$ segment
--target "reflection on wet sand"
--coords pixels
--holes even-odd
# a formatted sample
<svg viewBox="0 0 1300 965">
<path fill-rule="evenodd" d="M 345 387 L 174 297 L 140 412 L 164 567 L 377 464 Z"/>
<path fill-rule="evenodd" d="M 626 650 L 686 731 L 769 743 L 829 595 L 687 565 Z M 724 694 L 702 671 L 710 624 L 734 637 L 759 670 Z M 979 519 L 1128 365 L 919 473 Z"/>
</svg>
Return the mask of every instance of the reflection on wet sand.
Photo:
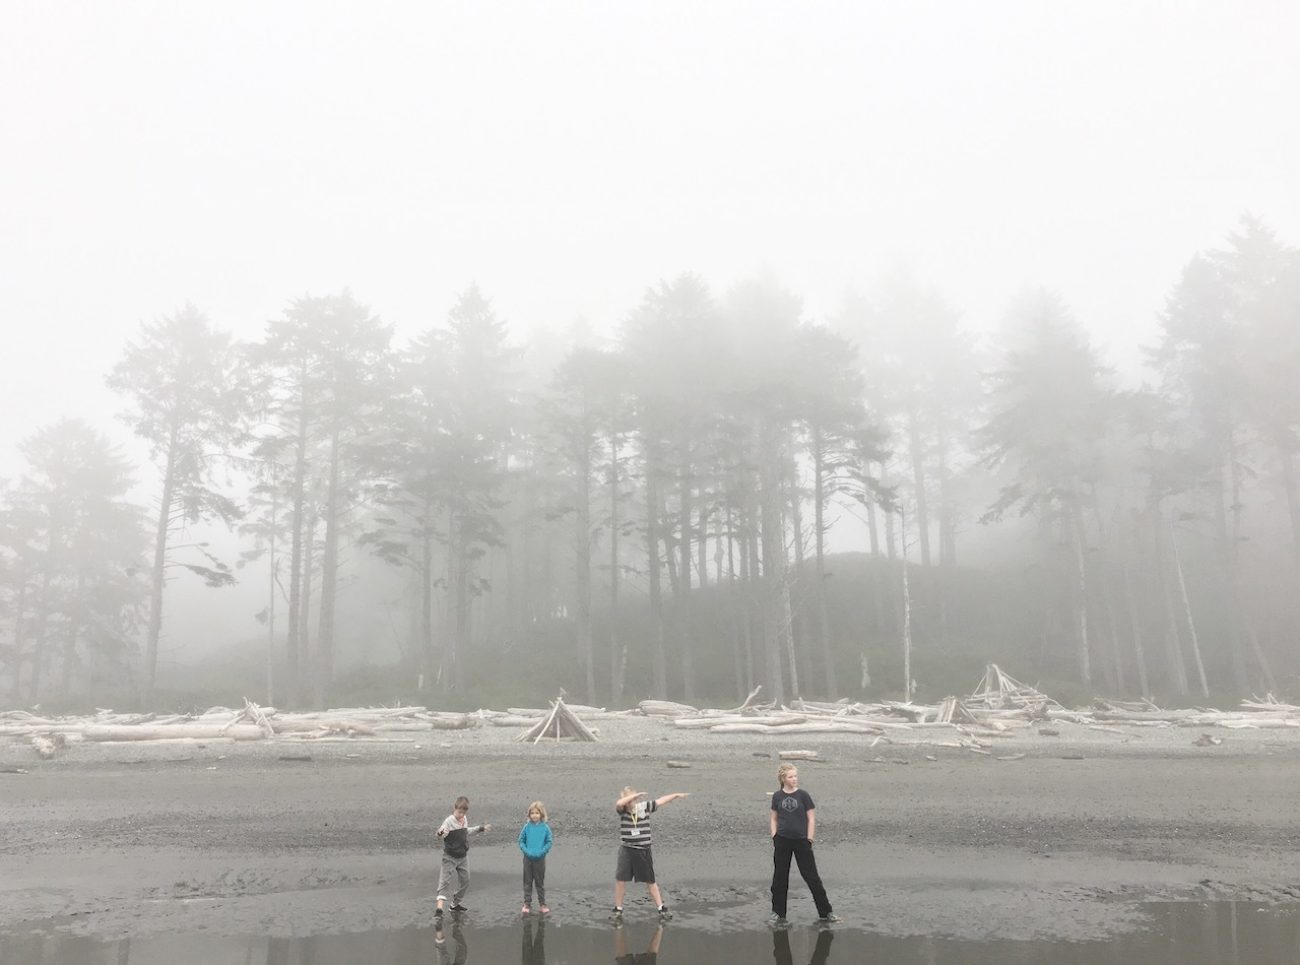
<svg viewBox="0 0 1300 965">
<path fill-rule="evenodd" d="M 521 957 L 521 965 L 546 965 L 544 941 L 546 926 L 545 919 L 538 919 L 534 930 L 534 922 L 529 918 L 525 918 L 523 926 Z"/>
<path fill-rule="evenodd" d="M 1222 903 L 1169 903 L 1146 906 L 1147 925 L 1103 940 L 967 940 L 930 936 L 887 936 L 842 926 L 835 930 L 799 927 L 774 931 L 758 928 L 720 931 L 678 922 L 666 927 L 647 922 L 612 928 L 576 916 L 571 922 L 536 919 L 479 925 L 467 917 L 451 919 L 445 929 L 427 927 L 299 937 L 225 936 L 204 932 L 99 940 L 69 933 L 69 922 L 48 922 L 19 934 L 0 934 L 0 963 L 30 965 L 309 965 L 469 965 L 471 944 L 478 964 L 509 962 L 519 953 L 521 965 L 567 965 L 614 960 L 620 965 L 701 965 L 717 962 L 764 962 L 770 954 L 773 965 L 829 965 L 833 945 L 837 962 L 886 961 L 894 965 L 981 965 L 1050 961 L 1057 965 L 1113 965 L 1118 962 L 1152 965 L 1264 965 L 1300 961 L 1300 908 Z"/>
<path fill-rule="evenodd" d="M 637 954 L 628 952 L 628 939 L 625 928 L 621 926 L 614 928 L 614 952 L 616 965 L 656 965 L 658 955 L 664 932 L 664 925 L 656 925 L 645 952 Z"/>
<path fill-rule="evenodd" d="M 469 949 L 462 925 L 459 921 L 453 921 L 450 931 L 450 942 L 441 924 L 435 926 L 435 946 L 438 956 L 439 965 L 467 965 Z"/>
<path fill-rule="evenodd" d="M 784 929 L 773 930 L 773 958 L 776 965 L 795 965 L 790 943 L 788 930 Z M 808 965 L 827 965 L 834 936 L 833 932 L 828 929 L 822 929 L 818 935 L 811 958 Z"/>
</svg>

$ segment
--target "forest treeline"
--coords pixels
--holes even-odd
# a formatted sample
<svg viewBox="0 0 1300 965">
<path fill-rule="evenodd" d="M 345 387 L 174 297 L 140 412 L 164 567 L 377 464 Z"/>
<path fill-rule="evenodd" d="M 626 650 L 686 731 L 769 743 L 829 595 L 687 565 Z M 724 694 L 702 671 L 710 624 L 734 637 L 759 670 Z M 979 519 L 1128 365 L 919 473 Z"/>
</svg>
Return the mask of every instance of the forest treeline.
<svg viewBox="0 0 1300 965">
<path fill-rule="evenodd" d="M 1294 467 L 1300 421 L 1300 253 L 1249 217 L 1217 249 L 1194 255 L 1171 287 L 1141 385 L 1121 384 L 1060 297 L 1038 290 L 1012 298 L 1001 329 L 978 340 L 961 328 L 959 311 L 923 285 L 898 277 L 845 301 L 823 325 L 804 321 L 800 298 L 762 277 L 717 295 L 690 273 L 649 288 L 608 340 L 577 327 L 518 346 L 477 287 L 462 292 L 443 321 L 404 343 L 351 293 L 295 298 L 253 343 L 236 342 L 191 305 L 140 327 L 106 377 L 154 464 L 148 474 L 81 419 L 40 427 L 21 444 L 26 469 L 0 491 L 0 692 L 16 703 L 75 702 L 129 690 L 145 708 L 159 698 L 159 642 L 166 639 L 168 590 L 182 580 L 264 582 L 265 668 L 255 668 L 259 698 L 291 708 L 337 701 L 359 671 L 425 703 L 507 686 L 538 697 L 560 686 L 588 702 L 619 705 L 643 696 L 726 702 L 761 684 L 768 699 L 911 693 L 914 680 L 930 698 L 973 684 L 984 660 L 1004 660 L 1021 679 L 1053 681 L 1075 694 L 1153 695 L 1168 703 L 1299 689 L 1300 508 Z M 239 534 L 234 558 L 192 535 L 217 522 Z M 396 632 L 401 658 L 379 666 L 371 641 Z M 158 480 L 150 506 L 131 503 L 135 479 Z M 377 599 L 381 585 L 401 600 L 396 613 Z"/>
</svg>

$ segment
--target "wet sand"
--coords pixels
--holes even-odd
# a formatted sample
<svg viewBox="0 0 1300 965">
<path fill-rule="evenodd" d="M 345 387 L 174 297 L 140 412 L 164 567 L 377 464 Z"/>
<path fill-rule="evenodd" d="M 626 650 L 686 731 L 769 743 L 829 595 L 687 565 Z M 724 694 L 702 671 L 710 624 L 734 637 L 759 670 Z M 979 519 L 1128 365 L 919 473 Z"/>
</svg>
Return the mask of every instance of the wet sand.
<svg viewBox="0 0 1300 965">
<path fill-rule="evenodd" d="M 1294 812 L 1300 785 L 1300 731 L 1216 731 L 1222 745 L 1196 748 L 1197 730 L 1134 728 L 1123 737 L 1062 723 L 1060 737 L 1021 735 L 999 741 L 990 756 L 928 745 L 878 744 L 857 736 L 807 735 L 796 740 L 680 732 L 656 720 L 601 720 L 601 743 L 520 746 L 509 728 L 415 735 L 413 743 L 75 745 L 55 760 L 41 763 L 26 745 L 0 742 L 0 768 L 26 767 L 27 774 L 0 773 L 0 931 L 13 933 L 44 924 L 103 939 L 181 932 L 279 936 L 350 933 L 429 926 L 440 855 L 431 832 L 461 792 L 472 799 L 471 819 L 495 825 L 470 851 L 473 880 L 468 902 L 478 926 L 505 925 L 519 916 L 520 862 L 516 839 L 528 800 L 539 797 L 549 806 L 557 843 L 548 864 L 548 894 L 557 926 L 599 924 L 610 907 L 618 827 L 611 805 L 623 785 L 692 793 L 654 816 L 656 867 L 678 927 L 716 933 L 760 928 L 767 913 L 771 861 L 766 812 L 780 749 L 817 749 L 826 761 L 801 764 L 802 783 L 818 803 L 818 863 L 843 926 L 899 938 L 929 934 L 968 941 L 1101 939 L 1142 926 L 1148 901 L 1227 900 L 1276 905 L 1300 902 L 1300 824 Z M 789 917 L 799 927 L 816 914 L 794 872 Z M 653 912 L 640 886 L 632 886 L 628 924 L 649 924 Z"/>
</svg>

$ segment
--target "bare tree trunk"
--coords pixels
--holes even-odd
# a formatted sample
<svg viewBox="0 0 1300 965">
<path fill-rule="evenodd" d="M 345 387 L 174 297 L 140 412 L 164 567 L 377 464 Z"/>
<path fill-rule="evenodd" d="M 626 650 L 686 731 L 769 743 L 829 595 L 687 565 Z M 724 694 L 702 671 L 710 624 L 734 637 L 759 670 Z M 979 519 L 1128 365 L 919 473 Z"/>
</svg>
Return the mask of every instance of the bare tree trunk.
<svg viewBox="0 0 1300 965">
<path fill-rule="evenodd" d="M 786 698 L 782 666 L 783 652 L 788 649 L 784 644 L 789 634 L 782 601 L 787 598 L 784 537 L 781 508 L 781 452 L 776 429 L 771 426 L 763 426 L 760 456 L 760 470 L 762 565 L 765 600 L 764 640 L 766 657 L 766 682 L 770 698 L 780 705 Z"/>
<path fill-rule="evenodd" d="M 1166 658 L 1172 685 L 1179 696 L 1186 696 L 1189 691 L 1189 685 L 1181 653 L 1180 633 L 1166 571 L 1163 534 L 1165 527 L 1163 511 L 1158 500 L 1152 500 L 1149 511 L 1153 526 L 1154 570 L 1160 585 L 1160 595 L 1164 605 L 1166 624 L 1165 642 Z"/>
<path fill-rule="evenodd" d="M 1169 532 L 1170 544 L 1172 549 L 1181 600 L 1188 629 L 1192 653 L 1203 697 L 1209 698 L 1209 690 L 1200 650 L 1198 636 L 1188 596 L 1176 531 L 1171 522 Z"/>
<path fill-rule="evenodd" d="M 646 493 L 646 537 L 649 574 L 649 602 L 651 613 L 653 680 L 653 695 L 659 699 L 667 699 L 667 670 L 666 637 L 662 599 L 661 578 L 661 562 L 659 552 L 659 500 L 657 480 L 658 464 L 653 452 L 653 447 L 648 446 L 646 453 L 645 487 Z"/>
<path fill-rule="evenodd" d="M 950 628 L 953 604 L 952 595 L 955 565 L 955 530 L 954 510 L 951 499 L 951 481 L 948 460 L 946 425 L 941 415 L 937 429 L 937 447 L 939 494 L 939 571 L 936 583 L 939 621 L 939 638 L 941 647 L 947 651 L 950 647 Z"/>
<path fill-rule="evenodd" d="M 332 428 L 330 440 L 329 466 L 325 510 L 325 528 L 317 651 L 314 678 L 314 695 L 316 707 L 325 708 L 328 689 L 332 682 L 334 657 L 335 604 L 338 580 L 339 502 L 339 484 L 340 464 L 339 430 L 337 425 Z"/>
<path fill-rule="evenodd" d="M 909 450 L 916 504 L 915 518 L 918 534 L 922 566 L 928 568 L 931 564 L 928 511 L 925 487 L 924 452 L 920 434 L 919 414 L 914 410 L 908 413 L 908 430 Z"/>
<path fill-rule="evenodd" d="M 1140 696 L 1149 698 L 1151 694 L 1143 643 L 1143 635 L 1133 592 L 1132 579 L 1124 556 L 1121 552 L 1119 574 L 1124 594 L 1124 601 L 1128 616 L 1136 666 L 1139 680 Z"/>
<path fill-rule="evenodd" d="M 692 560 L 692 487 L 690 475 L 690 449 L 687 445 L 682 451 L 682 463 L 679 483 L 680 571 L 677 583 L 678 615 L 684 700 L 689 704 L 695 701 L 695 687 L 693 663 L 694 636 L 692 622 L 691 578 Z"/>
<path fill-rule="evenodd" d="M 66 699 L 72 692 L 74 681 L 74 670 L 76 663 L 76 650 L 80 629 L 75 612 L 69 614 L 68 625 L 64 629 L 64 644 L 61 671 L 61 693 Z M 79 574 L 76 583 L 76 598 L 81 599 L 85 591 L 84 577 Z"/>
<path fill-rule="evenodd" d="M 587 701 L 592 704 L 597 703 L 592 622 L 591 562 L 591 469 L 589 451 L 584 444 L 578 468 L 579 484 L 574 534 L 576 609 L 576 623 L 578 648 L 585 671 Z"/>
<path fill-rule="evenodd" d="M 318 516 L 314 503 L 309 503 L 305 508 L 304 550 L 302 584 L 300 599 L 301 612 L 299 616 L 301 668 L 305 678 L 313 664 L 312 648 L 309 630 L 312 607 L 312 581 L 314 568 L 315 536 Z M 308 681 L 303 680 L 303 690 L 309 690 Z"/>
<path fill-rule="evenodd" d="M 906 511 L 900 506 L 899 512 L 900 524 L 902 610 L 902 635 L 904 690 L 904 701 L 910 701 L 913 694 L 911 600 L 908 573 Z"/>
<path fill-rule="evenodd" d="M 745 679 L 744 689 L 747 693 L 759 680 L 759 673 L 755 666 L 755 638 L 754 601 L 757 597 L 759 584 L 757 576 L 758 566 L 753 519 L 747 501 L 741 510 L 742 529 L 739 541 L 741 556 L 740 611 L 738 615 L 741 622 L 744 649 Z"/>
<path fill-rule="evenodd" d="M 804 539 L 800 495 L 797 485 L 790 484 L 787 502 L 790 511 L 793 533 L 794 582 L 797 592 L 797 599 L 791 624 L 792 647 L 798 662 L 798 675 L 793 675 L 805 681 L 811 680 L 810 662 L 812 649 L 808 602 L 810 593 L 804 558 Z"/>
<path fill-rule="evenodd" d="M 426 498 L 423 509 L 423 528 L 420 534 L 421 546 L 421 564 L 419 573 L 418 630 L 417 661 L 425 686 L 432 686 L 437 672 L 437 655 L 435 647 L 434 624 L 434 541 L 433 515 L 435 508 L 431 499 Z"/>
<path fill-rule="evenodd" d="M 620 464 L 619 441 L 617 435 L 611 435 L 610 444 L 609 498 L 610 506 L 610 596 L 609 641 L 611 688 L 611 702 L 617 706 L 623 697 L 626 654 L 625 645 L 620 644 L 618 629 L 618 607 L 620 576 L 620 483 L 619 468 Z"/>
<path fill-rule="evenodd" d="M 822 435 L 819 429 L 814 431 L 813 443 L 814 463 L 814 498 L 815 568 L 813 597 L 815 601 L 819 640 L 821 645 L 827 699 L 835 699 L 838 689 L 830 639 L 830 628 L 826 596 L 825 537 L 826 528 L 825 509 L 828 497 L 825 481 L 825 455 Z"/>
<path fill-rule="evenodd" d="M 1114 578 L 1110 564 L 1111 548 L 1107 529 L 1095 485 L 1091 489 L 1091 505 L 1098 535 L 1098 568 L 1100 572 L 1101 598 L 1108 636 L 1110 641 L 1113 666 L 1113 677 L 1118 692 L 1126 692 L 1126 678 L 1119 636 L 1118 622 L 1113 601 L 1114 591 Z"/>
<path fill-rule="evenodd" d="M 159 509 L 155 530 L 154 558 L 151 579 L 150 609 L 146 641 L 144 676 L 140 698 L 142 709 L 147 709 L 151 705 L 155 686 L 158 653 L 162 621 L 162 611 L 167 553 L 176 483 L 175 457 L 177 446 L 177 429 L 173 427 L 170 434 Z M 35 672 L 39 676 L 40 666 L 39 661 L 35 664 Z M 43 643 L 43 638 L 38 638 L 38 643 Z"/>
<path fill-rule="evenodd" d="M 278 523 L 278 500 L 279 492 L 274 470 L 272 470 L 269 542 L 268 621 L 268 634 L 266 660 L 266 706 L 274 706 L 275 699 L 274 676 L 274 659 L 277 574 L 278 561 L 276 556 L 277 544 L 276 540 Z"/>
<path fill-rule="evenodd" d="M 1072 505 L 1067 508 L 1071 522 L 1077 524 L 1070 527 L 1074 553 L 1076 585 L 1077 654 L 1081 679 L 1084 684 L 1091 687 L 1092 680 L 1087 611 L 1088 589 L 1083 548 L 1077 520 L 1077 507 Z"/>
<path fill-rule="evenodd" d="M 721 526 L 725 526 L 726 596 L 727 621 L 732 650 L 736 690 L 740 699 L 744 697 L 750 688 L 745 659 L 742 650 L 741 632 L 746 623 L 741 614 L 737 598 L 737 579 L 734 548 L 735 542 L 733 531 L 733 509 L 728 500 L 722 508 Z M 725 536 L 720 532 L 719 540 Z M 720 585 L 724 582 L 719 578 Z"/>
<path fill-rule="evenodd" d="M 696 570 L 699 587 L 703 591 L 708 585 L 707 547 L 708 543 L 708 522 L 712 514 L 711 508 L 704 501 L 707 495 L 702 492 L 701 497 L 702 504 L 698 511 L 697 523 L 698 543 L 698 551 Z"/>
<path fill-rule="evenodd" d="M 288 700 L 291 707 L 301 707 L 303 696 L 302 678 L 304 649 L 301 604 L 304 578 L 303 569 L 303 532 L 306 500 L 307 424 L 306 406 L 301 400 L 295 445 L 295 455 L 292 493 L 290 566 L 287 634 L 286 647 L 288 682 Z"/>
</svg>

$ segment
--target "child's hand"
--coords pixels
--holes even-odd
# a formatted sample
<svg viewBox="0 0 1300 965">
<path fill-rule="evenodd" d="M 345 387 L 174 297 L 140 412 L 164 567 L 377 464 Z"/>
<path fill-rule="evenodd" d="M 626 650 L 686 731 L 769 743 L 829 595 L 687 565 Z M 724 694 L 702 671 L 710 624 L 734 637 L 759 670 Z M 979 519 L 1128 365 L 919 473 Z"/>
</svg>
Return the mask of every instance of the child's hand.
<svg viewBox="0 0 1300 965">
<path fill-rule="evenodd" d="M 484 832 L 490 831 L 493 827 L 489 824 L 484 824 L 480 826 L 482 830 Z"/>
</svg>

